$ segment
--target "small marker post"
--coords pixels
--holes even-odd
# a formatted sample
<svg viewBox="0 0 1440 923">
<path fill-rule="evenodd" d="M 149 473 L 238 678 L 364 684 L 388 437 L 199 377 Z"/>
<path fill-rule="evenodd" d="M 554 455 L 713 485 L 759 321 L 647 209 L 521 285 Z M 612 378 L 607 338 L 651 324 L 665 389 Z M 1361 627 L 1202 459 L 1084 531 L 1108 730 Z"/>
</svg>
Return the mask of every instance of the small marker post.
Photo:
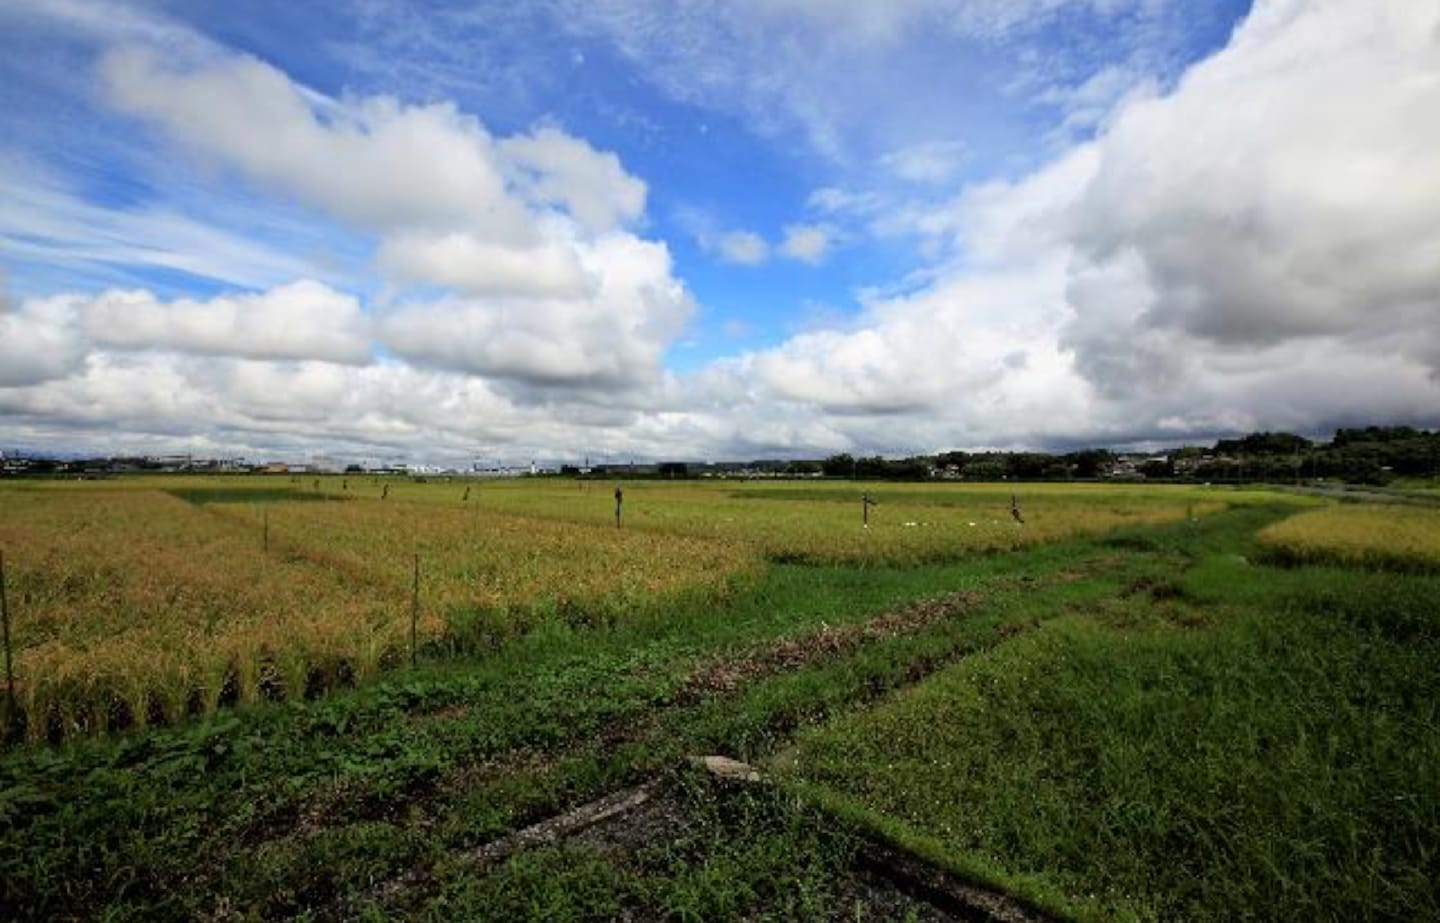
<svg viewBox="0 0 1440 923">
<path fill-rule="evenodd" d="M 0 625 L 3 625 L 3 638 L 5 661 L 8 713 L 10 720 L 14 720 L 15 708 L 15 697 L 10 634 L 10 625 L 5 583 L 4 554 L 0 549 Z"/>
<path fill-rule="evenodd" d="M 418 552 L 413 557 L 413 577 L 411 623 L 411 666 L 416 666 L 418 647 L 417 643 L 418 635 L 420 563 Z"/>
</svg>

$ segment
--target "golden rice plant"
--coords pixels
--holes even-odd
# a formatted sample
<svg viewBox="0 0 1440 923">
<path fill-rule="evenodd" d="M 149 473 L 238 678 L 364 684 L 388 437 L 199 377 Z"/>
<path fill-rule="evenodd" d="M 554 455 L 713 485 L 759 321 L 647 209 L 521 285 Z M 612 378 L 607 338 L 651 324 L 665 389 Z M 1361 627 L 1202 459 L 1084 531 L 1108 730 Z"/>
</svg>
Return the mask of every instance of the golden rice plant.
<svg viewBox="0 0 1440 923">
<path fill-rule="evenodd" d="M 19 698 L 31 738 L 84 734 L 213 712 L 225 703 L 296 697 L 342 683 L 354 682 L 408 658 L 414 561 L 418 554 L 422 569 L 418 639 L 424 645 L 451 634 L 450 615 L 463 612 L 498 614 L 520 631 L 542 617 L 619 611 L 681 591 L 715 589 L 756 563 L 748 550 L 693 538 L 684 539 L 394 502 L 270 503 L 265 514 L 249 503 L 197 506 L 169 494 L 122 484 L 0 490 L 0 548 L 6 549 Z M 267 550 L 261 526 L 268 517 L 270 538 Z"/>
<path fill-rule="evenodd" d="M 843 482 L 689 482 L 626 483 L 623 529 L 745 545 L 768 559 L 822 563 L 907 565 L 957 559 L 973 554 L 1016 549 L 1077 534 L 1092 534 L 1125 525 L 1150 524 L 1210 513 L 1251 496 L 1199 488 L 1085 484 L 1003 485 L 870 484 Z M 555 481 L 486 483 L 474 490 L 472 502 L 486 511 L 614 529 L 613 484 Z M 399 486 L 391 496 L 409 502 L 458 507 L 461 495 L 454 483 Z M 1012 495 L 1021 503 L 1025 523 L 1015 523 L 1010 511 Z M 864 522 L 862 497 L 868 494 L 879 501 Z"/>
<path fill-rule="evenodd" d="M 1325 563 L 1410 572 L 1440 572 L 1440 509 L 1391 505 L 1352 505 L 1346 504 L 1303 513 L 1266 528 L 1259 533 L 1258 541 L 1272 559 L 1293 564 Z"/>
<path fill-rule="evenodd" d="M 553 481 L 472 484 L 395 482 L 385 500 L 374 484 L 328 479 L 296 498 L 279 478 L 135 478 L 95 484 L 53 482 L 0 485 L 0 547 L 6 551 L 20 699 L 30 737 L 67 736 L 209 714 L 230 703 L 297 696 L 363 679 L 408 658 L 415 560 L 420 559 L 419 645 L 494 645 L 547 619 L 592 626 L 661 613 L 682 594 L 725 594 L 736 578 L 758 571 L 764 559 L 853 564 L 911 564 L 1016 548 L 1080 533 L 1203 514 L 1238 498 L 1204 491 L 1113 486 L 975 486 L 657 482 L 627 484 L 623 524 L 615 526 L 612 485 Z M 879 500 L 865 528 L 860 500 L 866 490 Z M 1010 518 L 1011 493 L 1018 494 L 1026 522 Z"/>
</svg>

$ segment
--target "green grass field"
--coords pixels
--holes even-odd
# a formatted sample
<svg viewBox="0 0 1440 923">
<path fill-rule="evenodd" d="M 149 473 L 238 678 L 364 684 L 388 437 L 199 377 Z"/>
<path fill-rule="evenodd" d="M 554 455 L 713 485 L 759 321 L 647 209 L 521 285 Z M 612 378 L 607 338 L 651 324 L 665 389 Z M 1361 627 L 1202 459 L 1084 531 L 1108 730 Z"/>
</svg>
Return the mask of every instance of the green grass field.
<svg viewBox="0 0 1440 923">
<path fill-rule="evenodd" d="M 1277 573 L 1230 554 L 1177 563 L 1173 575 L 1140 580 L 1101 604 L 1054 620 L 1024 638 L 953 667 L 885 703 L 804 733 L 786 773 L 801 790 L 970 876 L 997 883 L 1065 916 L 1092 919 L 1232 919 L 1238 915 L 1280 919 L 1429 919 L 1440 915 L 1440 890 L 1432 873 L 1440 821 L 1440 614 L 1440 580 L 1311 569 Z"/>
<path fill-rule="evenodd" d="M 1440 578 L 1353 564 L 1269 563 L 1256 536 L 1306 509 L 1285 495 L 1067 486 L 1023 490 L 1026 525 L 1069 515 L 1072 526 L 1035 541 L 958 544 L 941 556 L 904 521 L 950 522 L 993 507 L 1008 516 L 1009 490 L 875 487 L 882 515 L 908 507 L 916 518 L 871 523 L 877 554 L 856 560 L 848 534 L 827 546 L 809 532 L 813 506 L 859 515 L 854 485 L 627 485 L 627 533 L 673 552 L 679 536 L 734 557 L 741 569 L 718 584 L 666 585 L 607 619 L 577 618 L 540 606 L 529 623 L 485 645 L 430 646 L 416 668 L 397 661 L 317 698 L 262 695 L 145 727 L 14 746 L 0 756 L 0 916 L 9 919 L 937 919 L 935 907 L 862 871 L 878 840 L 1066 919 L 1426 919 L 1440 914 L 1435 862 L 1440 853 Z M 398 484 L 388 496 L 319 504 L 280 496 L 173 499 L 172 526 L 254 549 L 256 507 L 269 506 L 276 545 L 259 551 L 262 572 L 330 570 L 365 588 L 364 536 L 374 517 L 422 518 L 443 547 L 446 518 L 615 533 L 607 484 L 590 499 L 574 484 L 492 485 L 463 505 L 463 484 Z M 562 840 L 479 861 L 486 844 L 579 804 L 644 782 L 663 794 L 637 813 Z M 736 792 L 684 767 L 696 753 L 724 753 L 766 768 L 774 781 Z M 746 544 L 737 525 L 686 526 L 726 517 L 773 523 L 771 534 Z M 143 496 L 188 484 L 119 483 L 109 489 Z M 337 479 L 314 493 L 384 489 Z M 71 589 L 87 604 L 106 597 L 83 581 Z M 404 574 L 373 583 L 404 595 Z M 7 519 L 7 566 L 20 530 Z M 716 565 L 675 566 L 680 575 L 706 574 Z M 435 606 L 437 639 L 451 610 Z"/>
</svg>

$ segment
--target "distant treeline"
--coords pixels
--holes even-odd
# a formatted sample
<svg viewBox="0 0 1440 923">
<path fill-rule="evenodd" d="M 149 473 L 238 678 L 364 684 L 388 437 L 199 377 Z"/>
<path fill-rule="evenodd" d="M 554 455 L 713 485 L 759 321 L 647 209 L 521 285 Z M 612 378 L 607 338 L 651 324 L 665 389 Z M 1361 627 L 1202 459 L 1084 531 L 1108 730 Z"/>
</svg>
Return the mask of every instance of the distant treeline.
<svg viewBox="0 0 1440 923">
<path fill-rule="evenodd" d="M 815 464 L 825 476 L 902 480 L 956 479 L 973 480 L 1049 480 L 1118 478 L 1211 481 L 1289 481 L 1325 478 L 1357 483 L 1382 484 L 1400 476 L 1423 477 L 1440 475 L 1440 433 L 1404 426 L 1339 429 L 1329 442 L 1313 441 L 1288 432 L 1259 432 L 1235 439 L 1221 439 L 1212 446 L 1188 446 L 1151 453 L 1119 453 L 1105 449 L 1088 449 L 1062 454 L 1035 452 L 975 452 L 953 451 L 896 459 L 838 454 Z"/>
<path fill-rule="evenodd" d="M 1090 448 L 1066 453 L 949 451 L 901 458 L 839 454 L 820 460 L 767 460 L 703 464 L 672 462 L 657 464 L 599 465 L 585 471 L 571 465 L 560 468 L 561 476 L 629 479 L 822 477 L 906 481 L 961 480 L 967 481 L 1156 480 L 1207 482 L 1292 482 L 1324 479 L 1382 485 L 1398 477 L 1440 477 L 1440 432 L 1402 426 L 1339 429 L 1330 441 L 1315 441 L 1286 432 L 1259 432 L 1202 446 L 1194 445 L 1143 453 Z"/>
<path fill-rule="evenodd" d="M 1339 429 L 1329 441 L 1315 441 L 1287 432 L 1258 432 L 1206 446 L 1188 446 L 1142 453 L 1090 448 L 1066 453 L 949 451 L 901 458 L 839 454 L 820 460 L 758 460 L 749 462 L 602 464 L 584 468 L 567 464 L 557 469 L 561 477 L 648 479 L 817 477 L 915 481 L 940 480 L 997 481 L 1132 479 L 1226 482 L 1292 482 L 1326 479 L 1381 485 L 1400 477 L 1440 477 L 1440 432 L 1405 426 L 1371 426 Z M 219 460 L 187 460 L 119 457 L 66 460 L 0 457 L 0 476 L 96 476 L 143 471 L 240 472 L 252 469 Z M 358 473 L 358 466 L 351 466 L 346 473 Z"/>
</svg>

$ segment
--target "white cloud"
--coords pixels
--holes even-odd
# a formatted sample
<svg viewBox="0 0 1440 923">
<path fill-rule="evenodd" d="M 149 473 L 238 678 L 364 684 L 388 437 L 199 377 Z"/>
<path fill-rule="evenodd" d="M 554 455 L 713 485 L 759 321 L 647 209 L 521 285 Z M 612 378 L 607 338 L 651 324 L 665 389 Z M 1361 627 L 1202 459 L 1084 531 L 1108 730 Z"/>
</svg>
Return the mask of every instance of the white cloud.
<svg viewBox="0 0 1440 923">
<path fill-rule="evenodd" d="M 713 239 L 712 248 L 725 262 L 743 266 L 757 266 L 764 263 L 769 258 L 769 247 L 764 238 L 754 232 L 744 231 L 731 231 L 720 234 Z"/>
<path fill-rule="evenodd" d="M 892 427 L 908 445 L 1023 442 L 1027 433 L 1042 439 L 1178 438 L 1255 427 L 1319 428 L 1340 420 L 1440 420 L 1440 160 L 1440 123 L 1426 114 L 1440 111 L 1440 11 L 1397 1 L 1378 3 L 1262 1 L 1225 51 L 1194 68 L 1170 95 L 1126 100 L 1097 141 L 1074 148 L 1023 180 L 970 186 L 949 203 L 890 217 L 894 231 L 949 240 L 951 257 L 913 294 L 876 299 L 848 330 L 807 332 L 778 346 L 717 364 L 706 383 L 739 406 L 820 407 L 832 428 L 859 447 Z M 833 190 L 817 195 L 817 203 L 865 213 L 866 199 Z"/>
<path fill-rule="evenodd" d="M 785 238 L 780 246 L 781 252 L 789 258 L 802 262 L 815 265 L 823 261 L 831 247 L 832 233 L 828 228 L 818 225 L 798 224 L 785 227 Z"/>
<path fill-rule="evenodd" d="M 152 352 L 261 359 L 309 359 L 335 363 L 364 364 L 370 361 L 370 325 L 356 299 L 314 281 L 302 280 L 261 293 L 218 296 L 209 300 L 178 299 L 167 303 L 144 290 L 111 290 L 95 295 L 66 294 L 25 300 L 13 309 L 0 311 L 0 387 L 22 387 L 77 374 L 89 359 L 101 353 Z"/>
<path fill-rule="evenodd" d="M 682 221 L 691 227 L 697 241 L 703 250 L 714 255 L 722 262 L 736 266 L 755 267 L 767 263 L 776 252 L 787 258 L 814 265 L 823 261 L 832 243 L 833 232 L 827 225 L 797 224 L 785 226 L 783 239 L 774 246 L 758 233 L 744 230 L 715 231 L 713 220 L 692 211 L 682 212 Z"/>
<path fill-rule="evenodd" d="M 1228 49 L 1192 69 L 1173 94 L 1125 106 L 1099 144 L 1099 170 L 1069 219 L 1069 234 L 1080 249 L 1071 292 L 1078 316 L 1066 333 L 1081 368 L 1102 386 L 1116 388 L 1137 361 L 1181 371 L 1194 350 L 1243 351 L 1316 337 L 1340 337 L 1358 352 L 1394 351 L 1440 369 L 1440 161 L 1433 156 L 1440 141 L 1440 9 L 1393 0 L 1366 4 L 1329 0 L 1305 4 L 1274 0 L 1259 3 Z M 1119 344 L 1132 335 L 1143 341 L 1138 351 Z"/>
<path fill-rule="evenodd" d="M 134 353 L 98 351 L 69 377 L 21 387 L 0 387 L 0 416 L 6 420 L 6 445 L 47 444 L 62 448 L 117 452 L 178 451 L 300 460 L 317 453 L 332 457 L 465 463 L 479 456 L 516 462 L 534 459 L 577 461 L 587 453 L 595 458 L 688 457 L 699 445 L 718 446 L 722 443 L 701 440 L 703 418 L 689 413 L 644 411 L 574 402 L 528 404 L 517 402 L 486 380 L 462 373 L 419 368 L 394 360 L 356 367 L 309 361 L 263 361 L 189 356 L 175 353 Z"/>
<path fill-rule="evenodd" d="M 314 281 L 302 280 L 258 294 L 222 296 L 205 301 L 184 299 L 163 303 L 146 291 L 112 291 L 76 304 L 86 336 L 97 345 L 126 349 L 157 349 L 202 355 L 235 356 L 262 359 L 314 359 L 337 363 L 364 364 L 370 361 L 369 320 L 362 314 L 358 300 Z"/>
<path fill-rule="evenodd" d="M 889 152 L 879 159 L 879 165 L 882 170 L 906 182 L 928 184 L 939 184 L 951 180 L 956 174 L 966 154 L 966 145 L 959 141 L 932 141 L 914 144 Z"/>
<path fill-rule="evenodd" d="M 401 231 L 387 236 L 381 243 L 376 259 L 379 269 L 393 276 L 452 287 L 469 294 L 527 297 L 584 298 L 592 287 L 572 246 L 562 240 L 530 248 L 510 247 L 485 241 L 470 233 L 458 231 L 438 232 Z"/>
<path fill-rule="evenodd" d="M 646 197 L 646 184 L 625 172 L 615 154 L 597 151 L 585 142 L 548 126 L 527 135 L 510 137 L 500 142 L 499 147 L 519 177 L 518 183 L 532 200 L 562 205 L 590 232 L 600 232 L 635 221 L 643 214 Z"/>
<path fill-rule="evenodd" d="M 400 307 L 387 311 L 382 325 L 387 346 L 410 361 L 543 385 L 581 384 L 626 387 L 655 379 L 664 349 L 681 332 L 692 302 L 673 275 L 665 246 L 640 239 L 628 229 L 644 215 L 646 184 L 626 172 L 617 157 L 549 125 L 501 139 L 447 102 L 413 107 L 387 97 L 329 99 L 304 89 L 277 70 L 250 57 L 212 56 L 185 67 L 163 62 L 153 51 L 129 48 L 107 54 L 100 68 L 111 97 L 119 108 L 159 125 L 183 143 L 266 186 L 297 197 L 335 217 L 379 235 L 375 265 L 393 281 L 421 285 L 422 298 L 396 293 Z M 436 285 L 450 293 L 436 298 Z"/>
<path fill-rule="evenodd" d="M 548 386 L 572 384 L 624 386 L 653 381 L 664 347 L 679 335 L 694 306 L 686 290 L 671 274 L 670 256 L 664 245 L 639 240 L 629 235 L 614 233 L 576 250 L 582 275 L 592 281 L 594 292 L 583 300 L 537 297 L 460 298 L 406 305 L 387 312 L 382 321 L 383 339 L 396 354 L 421 364 L 521 380 Z"/>
<path fill-rule="evenodd" d="M 84 354 L 73 332 L 75 317 L 74 306 L 64 297 L 29 300 L 17 306 L 0 303 L 0 388 L 23 386 L 67 376 L 79 366 Z"/>
<path fill-rule="evenodd" d="M 156 123 L 188 146 L 236 168 L 259 183 L 289 192 L 344 220 L 381 231 L 398 228 L 465 229 L 500 243 L 520 245 L 533 240 L 537 208 L 557 205 L 590 232 L 602 232 L 637 219 L 644 211 L 646 185 L 624 171 L 617 157 L 552 127 L 497 140 L 478 121 L 447 102 L 409 106 L 385 96 L 332 100 L 298 86 L 280 71 L 252 57 L 219 54 L 182 69 L 146 47 L 126 46 L 104 55 L 100 72 L 113 106 Z"/>
<path fill-rule="evenodd" d="M 479 122 L 446 103 L 409 107 L 383 96 L 332 104 L 303 91 L 279 71 L 251 57 L 224 56 L 181 71 L 149 48 L 125 47 L 108 53 L 101 61 L 101 75 L 115 107 L 154 122 L 182 142 L 237 169 L 258 182 L 301 197 L 341 219 L 374 229 L 402 227 L 467 227 L 482 224 L 493 241 L 527 243 L 532 224 L 523 203 L 510 195 L 493 139 Z"/>
</svg>

